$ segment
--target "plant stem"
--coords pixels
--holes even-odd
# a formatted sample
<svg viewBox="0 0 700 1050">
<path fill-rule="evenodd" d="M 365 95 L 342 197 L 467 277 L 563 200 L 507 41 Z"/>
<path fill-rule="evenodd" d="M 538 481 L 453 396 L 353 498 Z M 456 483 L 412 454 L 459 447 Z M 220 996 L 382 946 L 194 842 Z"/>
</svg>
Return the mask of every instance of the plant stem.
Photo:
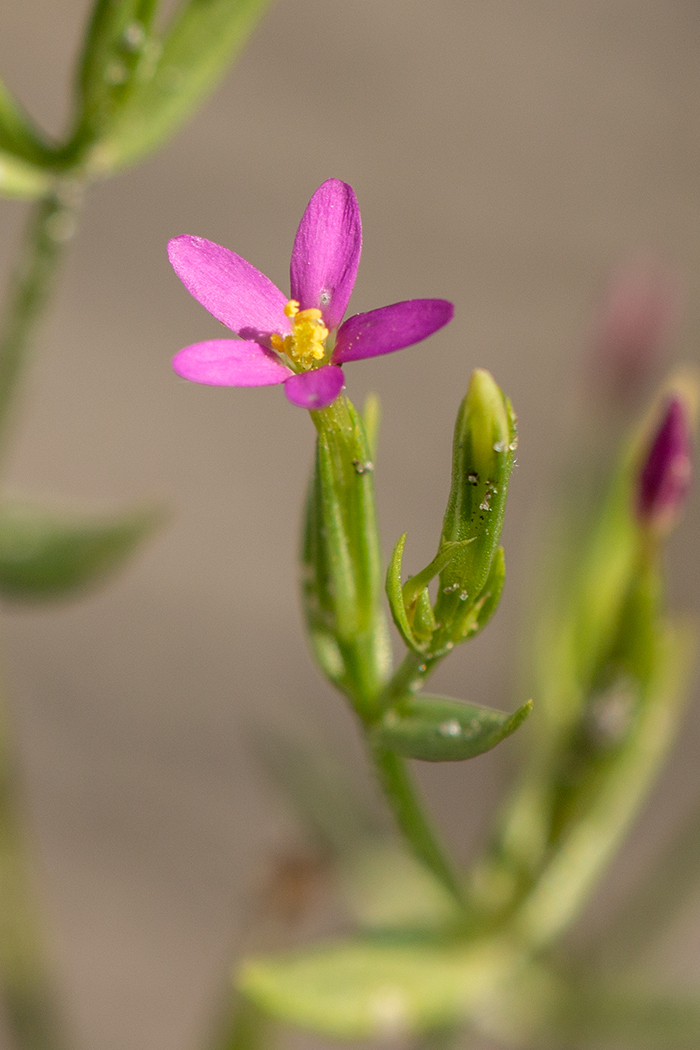
<svg viewBox="0 0 700 1050">
<path fill-rule="evenodd" d="M 0 324 L 0 449 L 4 451 L 13 405 L 24 371 L 28 348 L 40 322 L 50 294 L 54 277 L 66 245 L 73 235 L 80 194 L 80 186 L 74 182 L 58 184 L 52 193 L 33 206 L 27 225 L 19 262 L 12 276 Z"/>
<path fill-rule="evenodd" d="M 414 855 L 430 870 L 461 908 L 466 908 L 464 891 L 451 863 L 448 859 L 422 806 L 403 758 L 395 753 L 370 743 L 370 750 L 382 789 L 399 827 Z"/>
<path fill-rule="evenodd" d="M 6 719 L 0 716 L 0 992 L 13 1044 L 21 1050 L 60 1050 L 66 1043 L 49 976 L 50 968 L 46 960 L 39 931 L 29 862 L 26 854 L 13 758 L 9 744 Z"/>
</svg>

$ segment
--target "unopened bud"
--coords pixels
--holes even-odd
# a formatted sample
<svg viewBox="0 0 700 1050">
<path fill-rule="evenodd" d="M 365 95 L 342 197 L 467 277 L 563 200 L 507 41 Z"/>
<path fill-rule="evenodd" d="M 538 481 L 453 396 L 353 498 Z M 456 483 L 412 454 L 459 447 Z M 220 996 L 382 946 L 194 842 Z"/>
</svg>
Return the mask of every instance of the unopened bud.
<svg viewBox="0 0 700 1050">
<path fill-rule="evenodd" d="M 658 532 L 667 532 L 674 524 L 683 506 L 689 488 L 692 472 L 690 423 L 683 400 L 677 396 L 671 396 L 667 402 L 661 422 L 653 437 L 639 474 L 637 494 L 637 512 L 642 523 Z"/>
<path fill-rule="evenodd" d="M 441 544 L 461 542 L 466 546 L 445 566 L 440 575 L 440 591 L 435 613 L 448 635 L 456 619 L 462 620 L 465 613 L 477 600 L 487 580 L 499 542 L 505 507 L 508 483 L 517 443 L 515 419 L 511 406 L 489 372 L 478 368 L 473 372 L 467 393 L 460 408 L 455 428 L 452 471 L 452 486 L 444 520 Z"/>
</svg>

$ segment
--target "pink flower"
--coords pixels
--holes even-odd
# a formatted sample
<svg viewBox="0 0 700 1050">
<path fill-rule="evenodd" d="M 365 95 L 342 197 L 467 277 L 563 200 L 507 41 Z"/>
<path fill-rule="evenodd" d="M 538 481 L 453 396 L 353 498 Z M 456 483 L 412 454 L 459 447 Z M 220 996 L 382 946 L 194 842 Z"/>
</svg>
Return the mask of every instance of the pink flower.
<svg viewBox="0 0 700 1050">
<path fill-rule="evenodd" d="M 307 409 L 321 409 L 337 398 L 344 384 L 342 364 L 387 353 L 418 343 L 451 320 L 454 306 L 443 299 L 421 299 L 405 301 L 351 317 L 341 324 L 355 282 L 361 251 L 361 225 L 359 209 L 352 187 L 334 178 L 323 183 L 311 198 L 297 231 L 290 264 L 291 295 L 289 299 L 264 275 L 233 251 L 202 238 L 182 235 L 168 242 L 168 255 L 173 268 L 193 297 L 240 338 L 210 340 L 183 348 L 172 361 L 178 375 L 198 383 L 229 386 L 256 386 L 282 384 L 291 403 Z"/>
</svg>

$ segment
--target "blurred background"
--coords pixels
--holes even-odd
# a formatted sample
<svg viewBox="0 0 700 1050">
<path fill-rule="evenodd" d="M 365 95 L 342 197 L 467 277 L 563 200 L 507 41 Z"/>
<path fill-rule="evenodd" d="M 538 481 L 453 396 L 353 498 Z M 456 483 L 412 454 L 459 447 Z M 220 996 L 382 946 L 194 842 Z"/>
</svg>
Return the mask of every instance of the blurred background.
<svg viewBox="0 0 700 1050">
<path fill-rule="evenodd" d="M 299 517 L 314 442 L 311 422 L 276 390 L 213 389 L 187 384 L 170 371 L 170 356 L 184 344 L 219 335 L 219 325 L 185 291 L 166 263 L 165 242 L 178 233 L 200 234 L 235 249 L 287 290 L 289 254 L 297 224 L 312 192 L 328 176 L 352 183 L 363 213 L 364 250 L 351 313 L 412 297 L 446 297 L 456 304 L 455 322 L 421 347 L 347 367 L 348 394 L 357 404 L 372 390 L 383 400 L 383 423 L 376 477 L 385 548 L 408 529 L 406 568 L 414 571 L 434 555 L 447 494 L 453 419 L 472 367 L 485 365 L 512 398 L 520 420 L 520 449 L 504 533 L 510 578 L 495 624 L 437 673 L 435 691 L 509 709 L 523 701 L 516 672 L 520 627 L 532 601 L 538 550 L 563 455 L 601 426 L 590 354 L 594 311 L 611 266 L 648 252 L 681 274 L 686 304 L 672 356 L 697 362 L 700 323 L 700 7 L 689 0 L 431 0 L 277 0 L 218 94 L 168 148 L 136 170 L 93 189 L 37 351 L 9 470 L 13 491 L 112 508 L 155 495 L 171 507 L 171 521 L 119 578 L 81 601 L 35 612 L 8 608 L 2 613 L 2 659 L 17 739 L 43 904 L 70 1016 L 83 1048 L 171 1050 L 198 1046 L 209 1010 L 249 916 L 252 889 L 295 831 L 292 818 L 259 771 L 250 747 L 251 727 L 276 726 L 305 739 L 325 739 L 361 771 L 362 757 L 351 718 L 314 670 L 302 640 L 295 571 Z M 0 9 L 0 71 L 37 120 L 58 133 L 69 114 L 70 73 L 89 7 L 88 0 L 4 0 Z M 700 799 L 700 711 L 691 705 L 683 735 L 643 818 L 596 900 L 592 914 L 599 925 L 673 825 Z M 439 821 L 463 859 L 473 854 L 517 751 L 517 739 L 472 763 L 417 770 Z M 700 503 L 696 494 L 670 549 L 673 606 L 698 611 Z M 700 897 L 655 955 L 671 977 L 700 981 Z M 20 236 L 25 206 L 4 200 L 0 205 L 0 277 L 5 277 Z"/>
</svg>

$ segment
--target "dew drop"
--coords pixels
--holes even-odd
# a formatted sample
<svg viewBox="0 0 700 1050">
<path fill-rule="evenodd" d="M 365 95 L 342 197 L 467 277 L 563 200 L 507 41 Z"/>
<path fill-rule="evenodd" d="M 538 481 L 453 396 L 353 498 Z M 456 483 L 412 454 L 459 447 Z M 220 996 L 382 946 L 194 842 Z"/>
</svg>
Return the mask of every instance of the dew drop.
<svg viewBox="0 0 700 1050">
<path fill-rule="evenodd" d="M 513 440 L 509 445 L 508 447 L 510 451 L 515 451 L 518 447 L 518 439 L 517 437 L 513 439 Z"/>
<path fill-rule="evenodd" d="M 460 602 L 461 601 L 463 601 L 467 600 L 468 596 L 468 592 L 466 590 L 462 590 L 459 595 Z"/>
<path fill-rule="evenodd" d="M 419 665 L 418 666 L 417 670 L 422 674 L 423 672 L 424 674 L 427 669 L 427 664 L 423 663 Z"/>
<path fill-rule="evenodd" d="M 492 510 L 489 503 L 488 500 L 484 500 L 479 506 L 480 511 L 481 510 L 488 511 Z"/>
<path fill-rule="evenodd" d="M 132 52 L 137 52 L 141 50 L 145 42 L 146 36 L 144 25 L 140 22 L 136 20 L 128 23 L 123 32 L 122 37 L 122 42 L 125 49 Z"/>
<path fill-rule="evenodd" d="M 494 451 L 501 453 L 505 451 L 507 447 L 506 441 L 499 441 L 501 442 L 496 442 L 493 446 Z"/>
<path fill-rule="evenodd" d="M 331 300 L 331 296 L 330 291 L 324 289 L 320 292 L 319 299 L 319 304 L 323 307 L 329 305 Z"/>
<path fill-rule="evenodd" d="M 454 583 L 443 587 L 443 594 L 449 594 L 455 592 L 459 587 L 459 583 Z"/>
<path fill-rule="evenodd" d="M 353 459 L 353 466 L 356 472 L 361 475 L 363 474 L 372 472 L 374 468 L 373 462 L 369 461 L 364 462 L 358 459 Z"/>
<path fill-rule="evenodd" d="M 461 735 L 461 727 L 459 722 L 455 719 L 451 719 L 441 724 L 438 728 L 439 733 L 443 736 L 454 737 Z"/>
<path fill-rule="evenodd" d="M 474 485 L 478 484 L 479 479 L 478 474 L 474 473 L 467 474 L 467 479 L 470 484 Z"/>
</svg>

